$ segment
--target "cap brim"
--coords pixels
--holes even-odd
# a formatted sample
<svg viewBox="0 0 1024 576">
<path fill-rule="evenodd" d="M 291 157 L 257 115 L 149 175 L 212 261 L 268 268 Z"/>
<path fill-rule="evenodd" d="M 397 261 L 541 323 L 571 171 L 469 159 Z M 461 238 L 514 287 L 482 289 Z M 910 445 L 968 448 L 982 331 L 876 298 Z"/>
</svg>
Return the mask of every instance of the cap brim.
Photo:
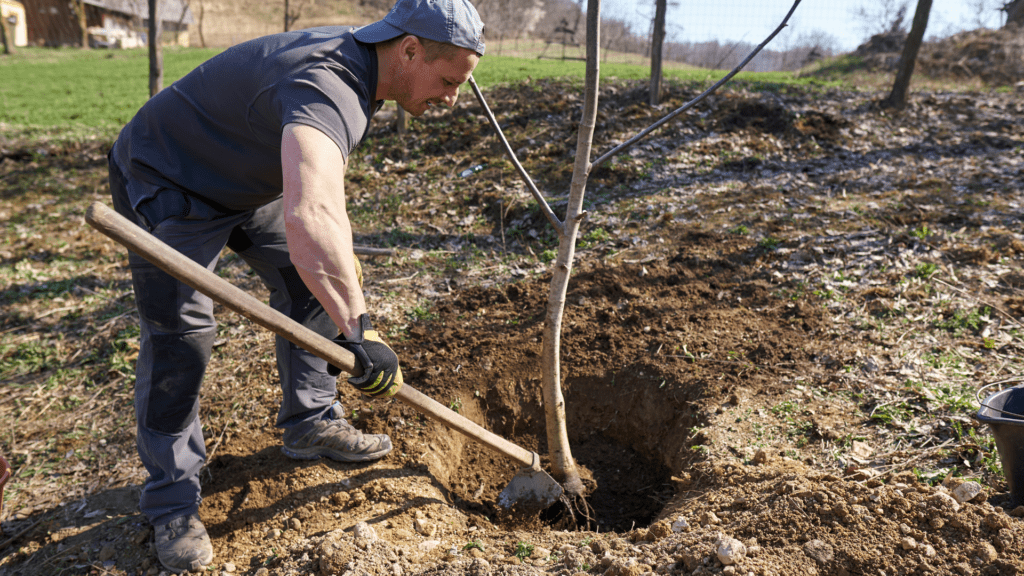
<svg viewBox="0 0 1024 576">
<path fill-rule="evenodd" d="M 405 33 L 404 31 L 382 20 L 357 29 L 353 33 L 354 37 L 358 40 L 365 43 L 375 43 L 387 41 L 397 37 Z"/>
</svg>

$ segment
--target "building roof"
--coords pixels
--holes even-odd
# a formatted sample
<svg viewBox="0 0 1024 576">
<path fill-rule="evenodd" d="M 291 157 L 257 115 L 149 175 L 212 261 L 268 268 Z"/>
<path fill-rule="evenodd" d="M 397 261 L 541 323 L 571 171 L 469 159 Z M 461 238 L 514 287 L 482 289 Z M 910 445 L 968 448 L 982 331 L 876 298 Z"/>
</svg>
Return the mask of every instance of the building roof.
<svg viewBox="0 0 1024 576">
<path fill-rule="evenodd" d="M 149 11 L 148 0 L 84 0 L 85 3 L 108 10 L 134 16 L 144 19 L 149 19 Z M 161 21 L 171 21 L 176 22 L 180 21 L 184 24 L 193 24 L 195 20 L 188 4 L 182 0 L 158 0 L 158 11 Z"/>
</svg>

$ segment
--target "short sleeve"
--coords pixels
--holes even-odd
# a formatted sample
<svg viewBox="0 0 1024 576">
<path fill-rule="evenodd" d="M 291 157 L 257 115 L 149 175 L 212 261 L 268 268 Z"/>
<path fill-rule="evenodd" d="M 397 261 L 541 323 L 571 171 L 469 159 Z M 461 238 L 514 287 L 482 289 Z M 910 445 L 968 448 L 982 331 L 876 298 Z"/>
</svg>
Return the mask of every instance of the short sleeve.
<svg viewBox="0 0 1024 576">
<path fill-rule="evenodd" d="M 321 131 L 335 142 L 346 159 L 361 140 L 366 131 L 369 121 L 366 111 L 365 99 L 353 85 L 355 80 L 344 81 L 348 71 L 318 67 L 306 70 L 295 76 L 284 79 L 276 86 L 274 100 L 279 111 L 280 129 L 291 122 L 311 126 Z"/>
</svg>

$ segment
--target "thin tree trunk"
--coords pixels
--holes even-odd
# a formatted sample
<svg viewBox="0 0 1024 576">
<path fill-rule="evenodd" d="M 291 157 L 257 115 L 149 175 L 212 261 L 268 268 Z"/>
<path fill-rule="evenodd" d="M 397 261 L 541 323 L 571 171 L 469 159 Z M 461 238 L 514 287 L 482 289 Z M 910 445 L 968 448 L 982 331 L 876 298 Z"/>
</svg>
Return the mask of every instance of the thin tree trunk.
<svg viewBox="0 0 1024 576">
<path fill-rule="evenodd" d="M 584 496 L 584 489 L 578 469 L 572 457 L 567 434 L 564 398 L 562 394 L 559 352 L 561 328 L 568 284 L 570 276 L 579 226 L 585 215 L 582 206 L 589 169 L 592 140 L 596 123 L 598 81 L 599 77 L 599 42 L 600 0 L 589 0 L 587 11 L 587 52 L 584 103 L 577 141 L 575 161 L 566 216 L 559 233 L 559 247 L 550 288 L 545 325 L 542 357 L 543 383 L 549 453 L 553 476 L 562 483 L 567 493 L 576 496 Z"/>
<path fill-rule="evenodd" d="M 909 35 L 908 35 L 892 90 L 889 96 L 881 102 L 883 108 L 902 109 L 906 106 L 909 87 L 918 54 L 928 21 L 932 0 L 919 0 Z"/>
<path fill-rule="evenodd" d="M 206 47 L 203 31 L 204 5 L 203 0 L 200 0 L 200 10 L 197 27 L 200 40 L 201 47 L 204 48 Z"/>
<path fill-rule="evenodd" d="M 397 109 L 397 133 L 402 136 L 408 132 L 408 126 L 409 122 L 408 115 L 404 109 L 400 105 L 396 105 Z"/>
<path fill-rule="evenodd" d="M 83 0 L 72 0 L 71 4 L 74 10 L 79 23 L 81 36 L 81 49 L 89 49 L 87 23 L 86 6 Z"/>
<path fill-rule="evenodd" d="M 1014 24 L 1020 26 L 1024 26 L 1024 0 L 1013 0 L 1003 5 L 1002 10 L 1006 12 L 1006 21 L 1004 27 Z"/>
<path fill-rule="evenodd" d="M 289 0 L 284 0 L 284 32 L 289 32 Z"/>
<path fill-rule="evenodd" d="M 149 56 L 149 83 L 150 97 L 154 96 L 162 90 L 163 78 L 163 62 L 161 44 L 161 22 L 158 13 L 158 0 L 148 0 L 149 16 L 148 28 L 149 42 L 148 50 Z"/>
<path fill-rule="evenodd" d="M 656 9 L 652 36 L 651 53 L 651 64 L 650 93 L 649 102 L 651 106 L 658 106 L 660 102 L 660 94 L 662 77 L 663 53 L 663 47 L 665 36 L 665 23 L 667 8 L 667 0 L 656 0 Z"/>
<path fill-rule="evenodd" d="M 0 21 L 0 41 L 2 41 L 3 49 L 3 53 L 8 55 L 14 53 L 14 42 L 13 37 L 14 33 L 12 29 L 9 34 L 6 18 L 2 18 Z"/>
</svg>

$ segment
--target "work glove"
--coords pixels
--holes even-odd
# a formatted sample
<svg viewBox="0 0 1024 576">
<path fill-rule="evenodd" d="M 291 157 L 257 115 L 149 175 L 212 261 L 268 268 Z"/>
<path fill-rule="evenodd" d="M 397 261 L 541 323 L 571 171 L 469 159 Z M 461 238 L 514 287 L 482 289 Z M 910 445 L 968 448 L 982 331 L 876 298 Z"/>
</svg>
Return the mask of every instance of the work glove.
<svg viewBox="0 0 1024 576">
<path fill-rule="evenodd" d="M 368 314 L 363 313 L 359 318 L 359 327 L 352 340 L 347 340 L 341 335 L 335 338 L 334 342 L 353 353 L 363 368 L 363 374 L 358 377 L 350 377 L 347 381 L 362 393 L 375 398 L 388 398 L 394 396 L 404 384 L 403 378 L 396 354 L 382 339 L 376 330 L 372 328 Z M 341 369 L 329 364 L 327 372 L 333 376 L 340 375 Z"/>
</svg>

